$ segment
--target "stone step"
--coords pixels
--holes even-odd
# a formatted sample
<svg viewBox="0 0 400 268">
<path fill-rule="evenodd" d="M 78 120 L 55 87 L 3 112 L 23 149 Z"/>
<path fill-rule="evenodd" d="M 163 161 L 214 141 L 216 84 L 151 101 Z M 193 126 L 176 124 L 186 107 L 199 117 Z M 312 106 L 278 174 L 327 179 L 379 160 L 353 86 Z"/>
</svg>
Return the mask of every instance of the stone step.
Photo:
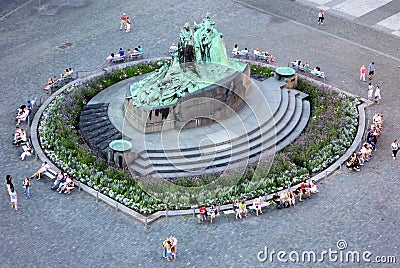
<svg viewBox="0 0 400 268">
<path fill-rule="evenodd" d="M 116 140 L 122 139 L 122 134 L 119 132 L 115 134 L 106 139 L 100 143 L 95 146 L 106 154 L 108 146 L 109 145 L 111 141 Z"/>
<path fill-rule="evenodd" d="M 86 115 L 90 114 L 95 113 L 107 112 L 108 110 L 108 104 L 103 103 L 101 104 L 97 104 L 85 105 L 82 110 L 81 115 Z"/>
<path fill-rule="evenodd" d="M 267 150 L 272 147 L 277 143 L 282 143 L 288 137 L 290 137 L 288 144 L 301 133 L 308 121 L 309 114 L 309 102 L 304 100 L 305 108 L 303 109 L 303 104 L 302 95 L 300 98 L 298 93 L 294 107 L 292 105 L 288 110 L 293 110 L 292 115 L 286 117 L 281 123 L 277 125 L 276 132 L 279 135 L 274 139 L 270 139 L 274 137 L 265 138 L 265 136 L 260 136 L 260 140 L 255 139 L 242 148 L 240 147 L 232 147 L 232 150 L 221 152 L 214 152 L 207 157 L 199 160 L 191 159 L 185 162 L 177 162 L 183 159 L 171 159 L 167 154 L 164 160 L 162 159 L 155 160 L 151 158 L 151 162 L 147 159 L 138 159 L 136 164 L 147 170 L 146 174 L 154 173 L 154 172 L 171 173 L 177 173 L 193 171 L 194 170 L 202 170 L 205 168 L 221 167 L 258 155 L 263 151 Z M 298 124 L 301 120 L 303 110 L 308 111 L 305 115 L 305 119 L 302 121 L 304 125 L 298 126 Z"/>
<path fill-rule="evenodd" d="M 236 137 L 230 139 L 226 139 L 221 142 L 213 143 L 199 147 L 192 147 L 173 149 L 156 150 L 152 149 L 147 149 L 145 152 L 151 157 L 161 157 L 167 153 L 172 157 L 181 157 L 183 152 L 188 157 L 196 157 L 202 154 L 212 153 L 217 150 L 216 147 L 218 147 L 218 151 L 228 150 L 232 147 L 232 143 L 239 144 L 260 136 L 265 129 L 272 127 L 274 127 L 274 120 L 268 120 L 259 127 L 254 128 L 250 129 L 246 132 Z M 289 95 L 288 90 L 284 89 L 281 94 L 282 100 L 278 108 L 275 112 L 276 120 L 277 121 L 281 120 L 282 117 L 284 117 L 289 104 L 289 99 L 292 98 L 291 101 L 294 101 L 295 95 Z M 243 120 L 241 121 L 246 123 L 248 122 Z M 234 134 L 235 132 L 233 129 L 232 131 Z M 244 137 L 245 141 L 242 141 Z M 240 130 L 243 132 L 243 129 Z M 236 124 L 232 124 L 233 126 Z M 142 152 L 138 153 L 141 154 Z"/>
<path fill-rule="evenodd" d="M 102 135 L 108 134 L 106 133 L 117 131 L 115 128 L 110 127 L 110 125 L 106 126 L 100 128 L 97 128 L 91 131 L 86 132 L 85 134 L 87 138 L 92 139 L 98 139 L 100 137 L 101 139 Z"/>
<path fill-rule="evenodd" d="M 298 138 L 307 125 L 308 124 L 311 113 L 311 106 L 309 102 L 304 100 L 302 110 L 302 115 L 298 123 L 294 129 L 286 137 L 277 144 L 277 151 L 281 150 L 285 147 L 290 144 L 296 139 Z"/>
<path fill-rule="evenodd" d="M 109 119 L 108 114 L 108 108 L 109 104 L 101 103 L 99 104 L 93 104 L 84 106 L 83 110 L 80 117 L 80 128 L 85 138 L 90 145 L 95 148 L 105 152 L 110 142 L 113 140 L 122 138 L 122 133 L 116 129 Z"/>
<path fill-rule="evenodd" d="M 227 140 L 212 147 L 206 146 L 208 147 L 192 148 L 192 150 L 177 151 L 167 150 L 163 152 L 158 151 L 156 152 L 149 150 L 144 158 L 149 158 L 152 160 L 163 159 L 167 155 L 169 159 L 182 158 L 197 158 L 200 156 L 213 155 L 219 152 L 229 151 L 235 148 L 242 147 L 244 146 L 244 149 L 255 146 L 263 140 L 272 138 L 280 131 L 280 126 L 285 127 L 280 122 L 283 120 L 289 121 L 295 110 L 296 98 L 294 94 L 291 94 L 285 101 L 286 105 L 282 105 L 283 109 L 277 113 L 278 122 L 270 121 L 254 131 L 252 131 L 250 135 L 244 134 L 237 139 Z M 288 117 L 288 119 L 284 119 L 284 117 Z"/>
<path fill-rule="evenodd" d="M 85 127 L 81 127 L 81 131 L 82 131 L 88 134 L 96 131 L 101 130 L 104 132 L 105 132 L 111 129 L 115 129 L 115 127 L 106 120 L 107 121 L 103 121 L 103 123 L 100 123 L 89 125 Z"/>
<path fill-rule="evenodd" d="M 104 141 L 108 141 L 109 139 L 110 143 L 112 141 L 112 137 L 120 133 L 118 130 L 114 129 L 115 130 L 110 130 L 96 137 L 91 139 L 91 141 L 94 145 L 98 146 L 97 145 Z"/>
<path fill-rule="evenodd" d="M 100 128 L 110 123 L 108 116 L 103 116 L 105 117 L 94 118 L 96 119 L 90 118 L 80 118 L 80 120 L 79 125 L 81 129 L 84 129 L 91 126 L 96 125 L 97 125 L 98 128 Z"/>
</svg>

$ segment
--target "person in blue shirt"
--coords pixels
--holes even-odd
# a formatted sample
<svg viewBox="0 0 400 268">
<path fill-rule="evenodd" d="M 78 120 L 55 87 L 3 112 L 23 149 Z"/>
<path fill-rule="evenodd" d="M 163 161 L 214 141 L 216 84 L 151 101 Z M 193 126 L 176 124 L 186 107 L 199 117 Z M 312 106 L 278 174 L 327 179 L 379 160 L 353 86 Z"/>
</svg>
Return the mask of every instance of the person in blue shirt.
<svg viewBox="0 0 400 268">
<path fill-rule="evenodd" d="M 371 62 L 369 65 L 369 79 L 371 80 L 374 74 L 374 62 Z"/>
<path fill-rule="evenodd" d="M 140 47 L 142 46 L 138 46 L 138 49 L 139 53 L 143 53 L 143 48 Z"/>
<path fill-rule="evenodd" d="M 122 58 L 124 55 L 124 50 L 121 48 L 120 47 L 119 54 Z"/>
</svg>

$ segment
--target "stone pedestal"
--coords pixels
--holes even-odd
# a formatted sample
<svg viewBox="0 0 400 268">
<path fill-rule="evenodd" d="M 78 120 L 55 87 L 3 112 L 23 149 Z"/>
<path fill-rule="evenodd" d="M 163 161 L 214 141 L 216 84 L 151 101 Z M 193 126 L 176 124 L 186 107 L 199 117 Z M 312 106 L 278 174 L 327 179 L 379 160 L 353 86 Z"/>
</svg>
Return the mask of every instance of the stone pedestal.
<svg viewBox="0 0 400 268">
<path fill-rule="evenodd" d="M 179 99 L 178 103 L 168 106 L 149 108 L 134 106 L 132 99 L 126 99 L 124 103 L 125 117 L 129 123 L 137 129 L 145 133 L 149 133 L 171 129 L 191 128 L 206 125 L 231 116 L 233 112 L 238 110 L 243 105 L 247 93 L 251 86 L 250 72 L 250 68 L 248 65 L 243 72 L 237 72 L 213 84 L 193 93 L 185 95 Z"/>
</svg>

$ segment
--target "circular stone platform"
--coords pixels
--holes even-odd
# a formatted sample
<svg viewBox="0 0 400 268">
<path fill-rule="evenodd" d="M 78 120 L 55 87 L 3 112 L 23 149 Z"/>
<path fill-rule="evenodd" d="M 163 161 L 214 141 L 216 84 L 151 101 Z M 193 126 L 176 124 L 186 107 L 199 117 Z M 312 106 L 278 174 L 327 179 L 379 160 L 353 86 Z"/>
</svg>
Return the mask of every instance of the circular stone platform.
<svg viewBox="0 0 400 268">
<path fill-rule="evenodd" d="M 108 144 L 119 135 L 119 139 L 129 140 L 132 144 L 132 148 L 129 153 L 125 153 L 125 160 L 130 170 L 139 175 L 168 178 L 218 172 L 245 165 L 267 155 L 273 155 L 277 149 L 281 149 L 292 142 L 300 134 L 307 124 L 310 113 L 310 105 L 305 94 L 292 89 L 288 90 L 283 87 L 286 83 L 275 79 L 268 79 L 263 81 L 251 80 L 251 87 L 245 99 L 243 106 L 237 111 L 232 110 L 232 115 L 228 118 L 220 120 L 206 126 L 188 129 L 176 129 L 146 134 L 136 129 L 125 120 L 123 103 L 126 86 L 141 77 L 136 77 L 121 82 L 106 89 L 94 97 L 84 108 L 85 119 L 81 117 L 81 122 L 94 122 L 81 125 L 81 130 L 86 139 L 92 145 L 106 152 Z M 96 135 L 91 134 L 96 131 Z"/>
</svg>

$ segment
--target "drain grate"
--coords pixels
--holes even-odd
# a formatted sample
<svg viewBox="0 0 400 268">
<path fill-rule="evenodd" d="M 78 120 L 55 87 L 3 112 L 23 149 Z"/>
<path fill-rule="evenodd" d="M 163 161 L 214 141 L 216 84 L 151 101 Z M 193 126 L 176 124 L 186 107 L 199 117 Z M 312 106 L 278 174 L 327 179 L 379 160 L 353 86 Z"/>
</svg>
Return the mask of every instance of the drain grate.
<svg viewBox="0 0 400 268">
<path fill-rule="evenodd" d="M 74 43 L 65 43 L 57 47 L 60 49 L 66 49 L 74 45 L 72 44 Z"/>
</svg>

